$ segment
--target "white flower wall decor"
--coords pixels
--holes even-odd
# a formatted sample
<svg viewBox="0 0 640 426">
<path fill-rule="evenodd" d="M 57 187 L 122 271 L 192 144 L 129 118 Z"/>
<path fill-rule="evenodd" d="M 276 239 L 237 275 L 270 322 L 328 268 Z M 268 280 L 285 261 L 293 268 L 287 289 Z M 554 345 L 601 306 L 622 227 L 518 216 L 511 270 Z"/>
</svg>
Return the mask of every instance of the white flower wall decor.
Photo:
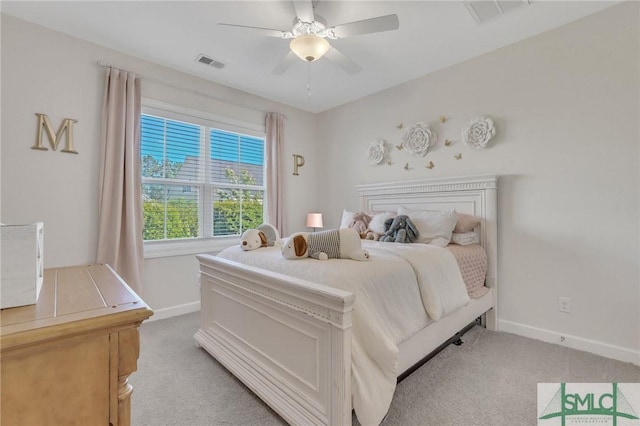
<svg viewBox="0 0 640 426">
<path fill-rule="evenodd" d="M 402 147 L 412 154 L 424 157 L 427 154 L 429 147 L 433 145 L 437 140 L 437 133 L 429 128 L 430 127 L 422 122 L 419 122 L 406 129 L 402 137 Z"/>
<path fill-rule="evenodd" d="M 492 139 L 496 132 L 493 121 L 490 118 L 481 116 L 472 118 L 467 125 L 461 131 L 462 138 L 464 143 L 472 148 L 479 149 L 485 148 L 488 142 Z"/>
<path fill-rule="evenodd" d="M 372 142 L 369 147 L 367 155 L 369 164 L 373 165 L 377 165 L 383 162 L 387 154 L 387 149 L 385 145 L 385 140 L 379 139 Z"/>
</svg>

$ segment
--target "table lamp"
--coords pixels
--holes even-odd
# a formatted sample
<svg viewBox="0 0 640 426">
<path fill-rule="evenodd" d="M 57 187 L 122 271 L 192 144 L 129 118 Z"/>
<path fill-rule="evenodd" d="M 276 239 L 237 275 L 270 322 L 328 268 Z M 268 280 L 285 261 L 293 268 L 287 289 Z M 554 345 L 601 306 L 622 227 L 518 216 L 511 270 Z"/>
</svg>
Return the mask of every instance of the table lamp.
<svg viewBox="0 0 640 426">
<path fill-rule="evenodd" d="M 313 228 L 313 232 L 315 232 L 317 227 L 318 228 L 322 228 L 323 226 L 322 213 L 308 213 L 307 215 L 306 226 L 312 228 Z"/>
</svg>

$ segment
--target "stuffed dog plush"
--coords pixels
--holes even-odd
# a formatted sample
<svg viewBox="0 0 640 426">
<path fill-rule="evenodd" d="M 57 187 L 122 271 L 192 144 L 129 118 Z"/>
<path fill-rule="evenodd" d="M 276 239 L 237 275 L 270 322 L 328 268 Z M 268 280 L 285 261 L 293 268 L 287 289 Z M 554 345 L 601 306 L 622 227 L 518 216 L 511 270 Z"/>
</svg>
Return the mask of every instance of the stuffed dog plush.
<svg viewBox="0 0 640 426">
<path fill-rule="evenodd" d="M 249 229 L 244 231 L 241 237 L 241 249 L 245 251 L 255 250 L 255 249 L 263 247 L 267 247 L 267 238 L 265 234 L 257 229 Z"/>
<path fill-rule="evenodd" d="M 241 246 L 242 250 L 247 251 L 254 250 L 261 247 L 274 246 L 277 242 L 279 238 L 279 234 L 276 228 L 269 224 L 262 224 L 256 229 L 249 229 L 243 232 L 241 239 Z"/>
<path fill-rule="evenodd" d="M 369 254 L 367 250 L 362 249 L 360 236 L 355 230 L 347 228 L 336 229 L 311 233 L 307 232 L 300 232 L 292 234 L 284 243 L 282 247 L 282 254 L 287 259 L 296 259 L 310 257 L 321 260 L 326 260 L 329 258 L 336 258 L 360 260 L 364 261 L 369 259 Z"/>
<path fill-rule="evenodd" d="M 268 223 L 264 223 L 257 227 L 259 231 L 263 232 L 267 240 L 267 246 L 273 246 L 278 244 L 280 237 L 278 230 L 272 225 Z"/>
<path fill-rule="evenodd" d="M 390 242 L 410 243 L 417 240 L 419 232 L 411 220 L 407 215 L 399 215 L 392 219 L 388 219 L 385 223 L 385 228 L 388 228 L 384 235 L 380 237 L 379 241 Z"/>
</svg>

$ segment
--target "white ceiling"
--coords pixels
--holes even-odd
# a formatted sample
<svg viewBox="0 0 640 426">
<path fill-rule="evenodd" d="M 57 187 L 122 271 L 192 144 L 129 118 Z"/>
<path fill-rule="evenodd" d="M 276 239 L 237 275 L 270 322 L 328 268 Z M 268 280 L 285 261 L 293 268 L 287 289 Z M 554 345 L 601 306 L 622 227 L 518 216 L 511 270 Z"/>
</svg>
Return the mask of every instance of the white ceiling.
<svg viewBox="0 0 640 426">
<path fill-rule="evenodd" d="M 329 26 L 395 13 L 399 16 L 400 30 L 364 35 L 331 41 L 332 45 L 363 68 L 359 74 L 350 76 L 324 57 L 310 65 L 298 59 L 283 75 L 274 75 L 270 72 L 288 51 L 288 40 L 261 36 L 248 31 L 217 26 L 219 22 L 286 30 L 291 30 L 295 13 L 292 1 L 1 1 L 0 6 L 2 12 L 150 61 L 311 112 L 320 112 L 516 42 L 591 14 L 618 3 L 611 1 L 532 1 L 531 5 L 513 10 L 492 20 L 479 24 L 473 18 L 462 1 L 314 1 L 314 13 L 325 18 Z M 227 65 L 224 69 L 218 69 L 194 62 L 201 52 Z M 306 92 L 310 74 L 311 98 Z"/>
</svg>

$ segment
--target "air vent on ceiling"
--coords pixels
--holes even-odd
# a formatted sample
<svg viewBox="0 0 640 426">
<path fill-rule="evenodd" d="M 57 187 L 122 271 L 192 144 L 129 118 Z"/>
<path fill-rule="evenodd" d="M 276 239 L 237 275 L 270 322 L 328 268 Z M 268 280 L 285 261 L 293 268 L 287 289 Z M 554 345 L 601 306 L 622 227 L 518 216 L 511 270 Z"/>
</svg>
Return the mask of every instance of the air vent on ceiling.
<svg viewBox="0 0 640 426">
<path fill-rule="evenodd" d="M 218 69 L 221 69 L 225 67 L 225 64 L 203 54 L 200 54 L 195 60 L 195 61 L 205 65 L 211 66 Z"/>
<path fill-rule="evenodd" d="M 531 4 L 531 0 L 468 0 L 464 2 L 469 12 L 478 23 L 483 23 L 513 10 L 524 6 L 528 6 Z"/>
</svg>

